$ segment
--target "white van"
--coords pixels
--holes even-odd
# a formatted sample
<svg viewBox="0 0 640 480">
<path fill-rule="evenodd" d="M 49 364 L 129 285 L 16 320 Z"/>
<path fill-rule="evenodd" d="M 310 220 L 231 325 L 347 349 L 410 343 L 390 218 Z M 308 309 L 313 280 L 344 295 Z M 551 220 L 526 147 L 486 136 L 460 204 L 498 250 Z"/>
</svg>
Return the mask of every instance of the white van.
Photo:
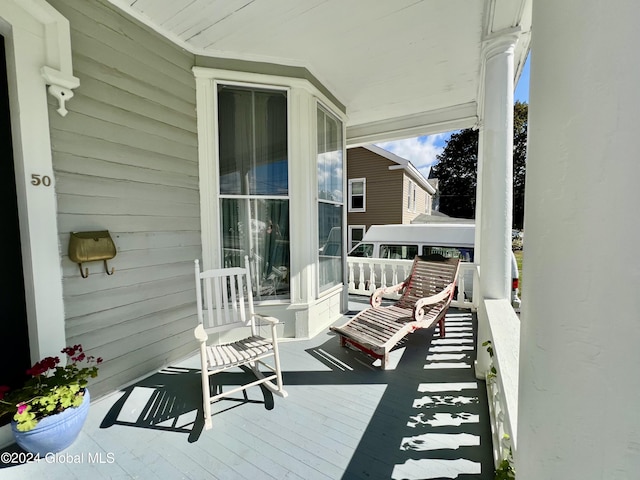
<svg viewBox="0 0 640 480">
<path fill-rule="evenodd" d="M 457 224 L 438 223 L 430 224 L 376 225 L 370 227 L 362 239 L 347 255 L 357 257 L 412 260 L 417 255 L 424 256 L 441 255 L 447 258 L 458 258 L 462 261 L 472 263 L 474 260 L 475 224 Z M 519 308 L 520 304 L 518 293 L 519 272 L 515 258 L 512 252 L 511 259 L 512 282 L 511 291 L 511 300 L 514 308 Z M 471 299 L 473 281 L 471 273 L 469 278 L 465 277 L 465 295 Z"/>
</svg>

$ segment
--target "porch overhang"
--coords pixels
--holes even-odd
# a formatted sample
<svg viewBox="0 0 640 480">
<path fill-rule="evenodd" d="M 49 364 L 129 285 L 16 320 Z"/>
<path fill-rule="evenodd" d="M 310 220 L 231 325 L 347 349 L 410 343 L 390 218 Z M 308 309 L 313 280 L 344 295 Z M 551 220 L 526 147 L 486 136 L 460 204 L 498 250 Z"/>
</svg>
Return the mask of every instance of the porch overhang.
<svg viewBox="0 0 640 480">
<path fill-rule="evenodd" d="M 357 0 L 346 3 L 340 0 L 292 2 L 285 0 L 262 2 L 243 0 L 222 3 L 209 0 L 180 1 L 168 0 L 108 0 L 175 43 L 198 56 L 267 65 L 317 79 L 347 110 L 347 147 L 471 127 L 481 121 L 484 63 L 483 44 L 502 32 L 518 30 L 518 39 L 514 53 L 514 84 L 519 77 L 529 48 L 531 24 L 531 0 L 488 0 L 470 3 L 464 0 L 452 0 L 447 2 L 398 0 L 393 2 Z"/>
</svg>

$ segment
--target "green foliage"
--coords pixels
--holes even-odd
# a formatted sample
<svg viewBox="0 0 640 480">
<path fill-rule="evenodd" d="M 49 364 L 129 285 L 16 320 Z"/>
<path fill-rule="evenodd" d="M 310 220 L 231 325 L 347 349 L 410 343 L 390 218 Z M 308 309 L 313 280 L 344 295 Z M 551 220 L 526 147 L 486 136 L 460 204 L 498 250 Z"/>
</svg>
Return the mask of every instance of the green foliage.
<svg viewBox="0 0 640 480">
<path fill-rule="evenodd" d="M 432 167 L 430 177 L 438 178 L 440 194 L 440 211 L 451 216 L 461 218 L 474 218 L 475 214 L 476 189 L 477 183 L 478 130 L 466 129 L 451 135 L 442 153 L 437 157 L 438 163 Z"/>
<path fill-rule="evenodd" d="M 489 352 L 490 357 L 494 357 L 494 353 L 491 340 L 488 340 L 484 342 L 483 341 L 482 346 L 486 347 L 488 354 Z"/>
<path fill-rule="evenodd" d="M 59 366 L 60 361 L 59 357 L 46 357 L 25 372 L 32 377 L 26 381 L 22 388 L 10 391 L 8 387 L 0 386 L 0 417 L 6 414 L 13 414 L 13 419 L 17 424 L 16 428 L 20 431 L 28 431 L 34 428 L 42 418 L 58 413 L 68 408 L 81 406 L 83 400 L 84 390 L 88 383 L 88 379 L 98 377 L 98 365 L 103 359 L 84 354 L 81 344 L 70 347 L 65 348 L 60 352 L 68 355 L 68 361 L 65 367 Z"/>
<path fill-rule="evenodd" d="M 489 371 L 486 376 L 487 381 L 495 379 L 497 376 L 497 371 L 492 362 Z M 486 347 L 486 349 L 492 359 L 494 355 L 494 351 L 493 349 L 491 340 L 488 340 L 484 342 L 483 341 L 482 346 Z"/>
<path fill-rule="evenodd" d="M 502 460 L 498 467 L 495 471 L 495 480 L 515 480 L 515 471 L 511 463 L 510 459 L 506 459 Z"/>
<path fill-rule="evenodd" d="M 466 129 L 451 135 L 442 153 L 437 157 L 438 163 L 432 167 L 430 177 L 439 178 L 440 202 L 440 211 L 450 216 L 462 218 L 475 218 L 475 211 L 477 180 L 478 142 L 478 130 Z M 528 119 L 528 103 L 515 102 L 514 107 L 513 171 L 513 227 L 522 229 L 524 214 L 524 197 Z"/>
</svg>

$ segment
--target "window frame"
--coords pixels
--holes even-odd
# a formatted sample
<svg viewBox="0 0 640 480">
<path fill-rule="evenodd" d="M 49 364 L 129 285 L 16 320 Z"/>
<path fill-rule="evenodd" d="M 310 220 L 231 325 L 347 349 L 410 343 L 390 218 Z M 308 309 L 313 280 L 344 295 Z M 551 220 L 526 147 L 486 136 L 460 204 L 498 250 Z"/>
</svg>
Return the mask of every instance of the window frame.
<svg viewBox="0 0 640 480">
<path fill-rule="evenodd" d="M 213 134 L 216 144 L 214 163 L 214 167 L 217 171 L 215 183 L 216 195 L 215 201 L 218 206 L 220 218 L 218 229 L 218 250 L 223 266 L 225 257 L 223 232 L 224 224 L 222 216 L 223 209 L 222 204 L 225 199 L 251 202 L 255 200 L 283 200 L 287 202 L 289 229 L 291 229 L 291 163 L 290 159 L 291 147 L 291 110 L 290 89 L 286 87 L 235 81 L 214 80 L 214 106 L 216 122 Z M 287 195 L 269 194 L 264 195 L 258 194 L 245 194 L 221 193 L 220 162 L 219 129 L 219 104 L 218 97 L 221 86 L 235 87 L 252 91 L 266 91 L 283 92 L 286 97 L 287 147 Z M 259 295 L 252 300 L 257 304 L 290 303 L 292 298 L 291 285 L 289 284 L 288 296 L 280 298 L 274 298 L 260 299 Z M 291 269 L 291 251 L 289 248 L 288 257 L 289 272 Z M 253 235 L 253 230 L 248 235 Z M 255 269 L 255 264 L 250 267 Z M 255 279 L 251 279 L 254 284 Z M 258 284 L 253 286 L 257 288 Z"/>
<path fill-rule="evenodd" d="M 346 254 L 343 259 L 343 284 L 320 294 L 317 287 L 317 268 L 311 269 L 306 268 L 317 261 L 317 218 L 310 214 L 309 207 L 317 203 L 314 181 L 316 173 L 314 155 L 316 148 L 316 107 L 319 102 L 342 122 L 342 155 L 346 162 L 346 109 L 320 83 L 303 76 L 293 76 L 201 66 L 193 66 L 196 90 L 198 183 L 200 201 L 201 263 L 203 269 L 217 269 L 223 265 L 220 228 L 222 216 L 219 206 L 219 166 L 217 138 L 218 107 L 216 99 L 218 83 L 263 89 L 281 89 L 287 91 L 288 112 L 289 192 L 291 277 L 302 281 L 290 281 L 290 301 L 267 301 L 260 304 L 280 303 L 301 305 L 308 309 L 316 300 L 332 295 L 339 299 L 342 308 L 347 308 L 346 279 Z M 346 210 L 343 203 L 343 243 L 346 242 Z M 346 173 L 343 177 L 342 192 L 347 192 Z M 300 323 L 303 330 L 310 327 L 310 321 Z"/>
<path fill-rule="evenodd" d="M 358 240 L 354 245 L 353 238 L 353 230 L 362 230 L 362 236 L 363 238 L 366 233 L 366 225 L 349 225 L 348 228 L 348 242 L 349 248 L 348 246 L 347 252 L 351 251 L 355 246 L 355 245 L 361 241 L 362 240 Z"/>
<path fill-rule="evenodd" d="M 361 178 L 354 178 L 348 180 L 348 212 L 361 213 L 366 212 L 366 176 Z M 362 208 L 356 208 L 352 207 L 352 200 L 355 195 L 362 196 Z M 353 194 L 352 187 L 353 183 L 362 183 L 363 187 L 363 191 L 362 194 Z"/>
<path fill-rule="evenodd" d="M 416 211 L 416 183 L 409 178 L 408 180 L 407 205 L 407 211 L 415 213 Z"/>
<path fill-rule="evenodd" d="M 342 156 L 342 200 L 340 201 L 325 199 L 320 197 L 319 184 L 317 177 L 315 182 L 316 188 L 316 207 L 318 212 L 317 225 L 319 229 L 320 217 L 320 204 L 341 206 L 341 220 L 340 224 L 341 234 L 341 259 L 342 273 L 341 277 L 337 283 L 332 285 L 321 285 L 321 277 L 320 252 L 318 247 L 318 254 L 316 259 L 317 265 L 317 272 L 316 279 L 317 291 L 316 293 L 318 298 L 331 292 L 337 288 L 341 288 L 345 284 L 346 261 L 346 251 L 344 243 L 345 236 L 344 229 L 346 223 L 345 204 L 345 197 L 344 193 L 345 187 L 346 157 L 346 132 L 344 119 L 328 106 L 317 99 L 316 104 L 316 119 L 320 110 L 326 115 L 332 115 L 340 124 L 340 144 Z M 315 159 L 317 168 L 319 154 L 318 147 L 318 141 L 319 127 L 316 123 L 315 134 L 315 140 L 316 152 Z"/>
</svg>

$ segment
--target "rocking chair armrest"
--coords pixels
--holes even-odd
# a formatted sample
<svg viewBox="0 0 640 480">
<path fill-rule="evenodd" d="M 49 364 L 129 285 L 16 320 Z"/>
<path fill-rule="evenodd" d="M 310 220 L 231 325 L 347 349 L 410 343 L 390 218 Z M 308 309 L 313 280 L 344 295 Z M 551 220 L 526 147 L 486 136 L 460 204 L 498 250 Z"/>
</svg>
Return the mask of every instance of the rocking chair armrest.
<svg viewBox="0 0 640 480">
<path fill-rule="evenodd" d="M 276 318 L 271 316 L 267 316 L 255 313 L 254 314 L 254 318 L 259 322 L 264 321 L 272 325 L 276 325 L 280 323 L 280 321 Z"/>
<path fill-rule="evenodd" d="M 393 293 L 397 292 L 401 290 L 405 287 L 407 282 L 406 281 L 392 286 L 386 287 L 382 287 L 375 290 L 372 294 L 370 298 L 370 304 L 372 308 L 376 308 L 381 305 L 382 297 L 385 294 Z"/>
<path fill-rule="evenodd" d="M 424 315 L 423 307 L 434 304 L 438 303 L 446 299 L 451 297 L 455 287 L 455 282 L 452 282 L 443 290 L 439 293 L 428 297 L 424 297 L 416 301 L 413 314 L 414 319 L 420 320 Z"/>
<path fill-rule="evenodd" d="M 206 343 L 208 339 L 208 335 L 205 330 L 203 324 L 200 323 L 194 330 L 194 335 L 196 339 L 197 340 L 201 343 Z"/>
</svg>

